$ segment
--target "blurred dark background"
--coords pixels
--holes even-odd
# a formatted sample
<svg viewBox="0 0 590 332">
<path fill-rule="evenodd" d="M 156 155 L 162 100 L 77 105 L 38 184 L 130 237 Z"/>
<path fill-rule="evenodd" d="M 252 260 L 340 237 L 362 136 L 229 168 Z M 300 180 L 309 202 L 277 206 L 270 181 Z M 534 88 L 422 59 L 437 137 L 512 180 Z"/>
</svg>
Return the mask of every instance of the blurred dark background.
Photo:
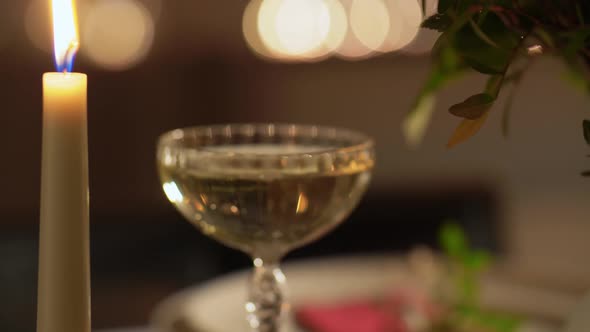
<svg viewBox="0 0 590 332">
<path fill-rule="evenodd" d="M 448 152 L 443 146 L 458 121 L 444 111 L 450 105 L 477 91 L 480 81 L 476 76 L 450 86 L 438 96 L 437 110 L 422 147 L 413 151 L 405 146 L 399 127 L 429 69 L 429 58 L 426 51 L 433 36 L 419 37 L 419 51 L 390 53 L 353 60 L 333 57 L 314 63 L 295 63 L 264 59 L 247 46 L 242 29 L 242 16 L 249 1 L 223 0 L 88 0 L 79 2 L 82 46 L 75 68 L 89 75 L 89 125 L 92 241 L 93 323 L 97 328 L 145 324 L 154 305 L 175 291 L 249 265 L 247 257 L 213 242 L 193 229 L 164 198 L 155 169 L 154 148 L 158 135 L 167 130 L 193 125 L 232 122 L 298 122 L 348 127 L 368 133 L 377 139 L 378 164 L 369 193 L 348 221 L 323 240 L 290 254 L 288 260 L 362 252 L 402 252 L 420 244 L 435 246 L 438 226 L 451 218 L 463 224 L 476 245 L 496 251 L 513 270 L 514 276 L 539 283 L 581 289 L 590 283 L 590 267 L 583 261 L 589 249 L 585 234 L 590 234 L 588 195 L 589 183 L 578 175 L 588 164 L 579 125 L 589 100 L 561 80 L 562 68 L 550 59 L 536 62 L 519 91 L 515 105 L 510 139 L 501 138 L 499 109 L 481 133 L 468 143 Z M 0 205 L 0 331 L 34 331 L 41 140 L 41 73 L 54 70 L 46 0 L 5 0 L 0 3 L 0 149 L 2 153 Z M 122 6 L 111 12 L 106 4 Z M 140 25 L 132 25 L 139 16 Z"/>
</svg>

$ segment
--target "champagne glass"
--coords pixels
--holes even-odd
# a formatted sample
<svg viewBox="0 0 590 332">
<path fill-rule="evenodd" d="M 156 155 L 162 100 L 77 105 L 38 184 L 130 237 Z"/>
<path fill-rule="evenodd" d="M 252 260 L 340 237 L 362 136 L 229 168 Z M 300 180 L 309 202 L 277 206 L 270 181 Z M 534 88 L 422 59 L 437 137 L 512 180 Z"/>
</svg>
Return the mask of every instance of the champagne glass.
<svg viewBox="0 0 590 332">
<path fill-rule="evenodd" d="M 228 124 L 177 129 L 164 134 L 159 139 L 157 150 L 158 169 L 165 194 L 182 215 L 206 235 L 230 247 L 243 251 L 253 259 L 254 270 L 250 280 L 249 298 L 245 305 L 247 320 L 253 332 L 278 332 L 289 306 L 284 298 L 285 278 L 279 266 L 281 258 L 291 250 L 309 243 L 323 236 L 344 220 L 359 203 L 369 183 L 374 162 L 373 141 L 366 136 L 351 130 L 307 125 L 271 124 Z"/>
</svg>

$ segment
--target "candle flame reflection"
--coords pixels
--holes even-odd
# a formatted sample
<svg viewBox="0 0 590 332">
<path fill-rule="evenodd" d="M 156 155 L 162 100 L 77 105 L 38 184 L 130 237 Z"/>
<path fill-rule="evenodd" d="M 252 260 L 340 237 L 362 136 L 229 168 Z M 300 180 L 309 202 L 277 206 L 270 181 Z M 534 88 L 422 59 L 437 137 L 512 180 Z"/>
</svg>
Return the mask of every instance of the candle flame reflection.
<svg viewBox="0 0 590 332">
<path fill-rule="evenodd" d="M 178 187 L 175 182 L 171 181 L 163 184 L 163 189 L 168 199 L 173 203 L 179 203 L 183 201 L 184 199 L 183 195 Z"/>
<path fill-rule="evenodd" d="M 58 72 L 71 72 L 73 67 L 74 59 L 79 47 L 79 38 L 77 26 L 77 19 L 74 0 L 52 0 L 52 8 L 54 47 L 56 67 Z"/>
</svg>

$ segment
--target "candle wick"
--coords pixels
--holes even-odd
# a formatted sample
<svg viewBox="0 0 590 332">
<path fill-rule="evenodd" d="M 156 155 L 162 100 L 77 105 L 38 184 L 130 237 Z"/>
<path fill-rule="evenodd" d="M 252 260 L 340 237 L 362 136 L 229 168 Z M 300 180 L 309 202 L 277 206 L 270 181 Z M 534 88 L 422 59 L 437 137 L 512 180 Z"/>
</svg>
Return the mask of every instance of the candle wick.
<svg viewBox="0 0 590 332">
<path fill-rule="evenodd" d="M 67 49 L 64 54 L 62 59 L 57 61 L 58 72 L 62 72 L 66 73 L 68 72 L 72 72 L 75 57 L 77 52 L 79 48 L 79 42 L 75 41 L 72 41 Z"/>
</svg>

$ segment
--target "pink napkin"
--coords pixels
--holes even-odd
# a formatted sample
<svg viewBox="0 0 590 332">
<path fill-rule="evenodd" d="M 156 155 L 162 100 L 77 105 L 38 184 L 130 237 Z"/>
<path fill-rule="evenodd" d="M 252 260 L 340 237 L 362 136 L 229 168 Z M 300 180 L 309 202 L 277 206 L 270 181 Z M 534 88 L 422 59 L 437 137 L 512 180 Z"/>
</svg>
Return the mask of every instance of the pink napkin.
<svg viewBox="0 0 590 332">
<path fill-rule="evenodd" d="M 301 307 L 296 313 L 297 320 L 300 325 L 312 332 L 408 332 L 406 325 L 400 316 L 388 312 L 374 303 L 367 301 L 358 301 L 349 303 L 334 305 L 309 305 Z"/>
<path fill-rule="evenodd" d="M 296 318 L 299 324 L 311 332 L 408 332 L 427 329 L 430 324 L 440 319 L 444 314 L 443 308 L 434 303 L 422 289 L 408 287 L 401 287 L 381 296 L 378 301 L 369 299 L 355 300 L 328 305 L 315 305 L 311 304 L 305 305 L 296 310 Z"/>
</svg>

